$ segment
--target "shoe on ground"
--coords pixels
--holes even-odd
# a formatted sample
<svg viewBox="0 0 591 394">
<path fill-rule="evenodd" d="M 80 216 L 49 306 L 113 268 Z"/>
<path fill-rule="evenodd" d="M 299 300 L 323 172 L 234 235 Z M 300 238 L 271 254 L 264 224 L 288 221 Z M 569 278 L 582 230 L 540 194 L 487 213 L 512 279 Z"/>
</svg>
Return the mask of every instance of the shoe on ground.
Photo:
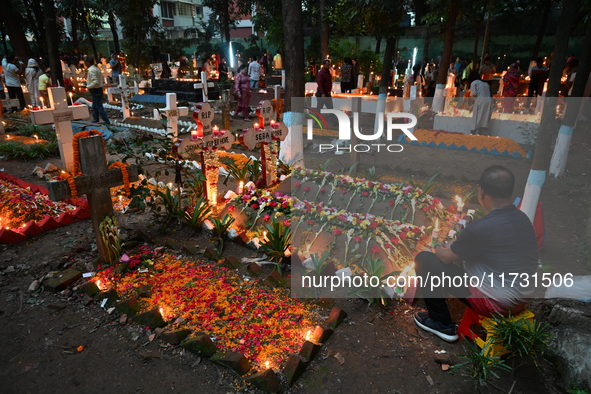
<svg viewBox="0 0 591 394">
<path fill-rule="evenodd" d="M 244 121 L 246 122 L 250 122 L 253 121 L 249 118 L 244 118 Z"/>
<path fill-rule="evenodd" d="M 457 330 L 457 326 L 455 324 L 445 325 L 437 321 L 430 318 L 427 312 L 418 312 L 414 314 L 414 320 L 417 326 L 422 329 L 426 331 L 434 334 L 440 338 L 447 342 L 454 342 L 458 340 Z"/>
</svg>

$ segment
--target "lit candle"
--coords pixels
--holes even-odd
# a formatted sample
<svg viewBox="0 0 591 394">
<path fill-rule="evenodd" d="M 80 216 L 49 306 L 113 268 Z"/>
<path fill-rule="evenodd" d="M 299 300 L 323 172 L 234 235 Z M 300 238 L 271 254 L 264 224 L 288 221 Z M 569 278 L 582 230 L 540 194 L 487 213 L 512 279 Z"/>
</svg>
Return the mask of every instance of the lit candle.
<svg viewBox="0 0 591 394">
<path fill-rule="evenodd" d="M 212 132 L 214 136 L 218 136 L 219 134 L 219 127 L 217 126 L 213 126 Z"/>
<path fill-rule="evenodd" d="M 254 126 L 255 131 L 259 131 L 260 130 L 260 126 L 259 123 L 254 123 L 253 128 Z"/>
<path fill-rule="evenodd" d="M 240 181 L 238 189 L 238 194 L 243 194 L 244 190 L 244 181 Z"/>
<path fill-rule="evenodd" d="M 273 120 L 271 120 L 271 128 L 275 130 L 279 129 L 280 125 L 280 122 L 277 122 Z"/>
<path fill-rule="evenodd" d="M 311 332 L 313 331 L 309 330 L 308 330 L 305 336 L 305 340 L 308 341 L 310 340 Z"/>
<path fill-rule="evenodd" d="M 74 104 L 73 99 L 73 95 L 70 91 L 69 96 L 71 101 L 72 107 Z"/>
<path fill-rule="evenodd" d="M 40 97 L 41 104 L 41 108 L 44 109 L 45 109 L 45 106 L 43 97 Z"/>
<path fill-rule="evenodd" d="M 265 364 L 265 368 L 268 369 L 269 367 L 269 363 L 270 365 L 269 361 L 266 361 Z"/>
<path fill-rule="evenodd" d="M 37 135 L 33 135 L 33 136 L 36 140 L 37 142 L 39 139 L 39 137 Z"/>
<path fill-rule="evenodd" d="M 457 204 L 457 210 L 458 214 L 461 214 L 463 211 L 464 203 L 461 198 L 462 197 L 457 196 L 455 197 Z"/>
<path fill-rule="evenodd" d="M 197 141 L 198 137 L 198 131 L 196 130 L 192 130 L 191 133 L 191 140 L 193 141 Z"/>
<path fill-rule="evenodd" d="M 212 196 L 212 200 L 211 202 L 214 207 L 217 206 L 217 193 L 214 192 Z"/>
</svg>

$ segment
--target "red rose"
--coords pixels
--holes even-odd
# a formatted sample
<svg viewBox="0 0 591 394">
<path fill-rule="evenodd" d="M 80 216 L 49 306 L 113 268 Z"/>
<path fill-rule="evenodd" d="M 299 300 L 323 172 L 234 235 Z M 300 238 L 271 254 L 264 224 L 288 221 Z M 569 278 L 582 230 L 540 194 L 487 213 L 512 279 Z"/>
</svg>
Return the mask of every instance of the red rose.
<svg viewBox="0 0 591 394">
<path fill-rule="evenodd" d="M 333 234 L 336 235 L 342 234 L 342 231 L 340 229 L 336 228 L 337 229 L 333 230 Z"/>
<path fill-rule="evenodd" d="M 271 201 L 269 204 L 270 206 L 274 208 L 275 207 L 277 206 L 277 202 L 275 201 Z"/>
<path fill-rule="evenodd" d="M 401 232 L 400 234 L 399 232 L 399 237 L 402 241 L 403 240 L 406 238 L 406 234 L 405 232 Z"/>
<path fill-rule="evenodd" d="M 372 252 L 374 253 L 378 253 L 380 250 L 380 248 L 376 245 L 375 244 L 372 248 Z"/>
<path fill-rule="evenodd" d="M 320 191 L 321 193 L 325 193 L 326 191 L 326 189 L 325 188 L 321 188 Z"/>
<path fill-rule="evenodd" d="M 308 225 L 314 225 L 314 221 L 313 220 L 309 220 L 307 221 Z"/>
<path fill-rule="evenodd" d="M 304 191 L 306 192 L 310 191 L 310 187 L 306 186 L 305 188 L 304 186 Z"/>
<path fill-rule="evenodd" d="M 392 206 L 396 203 L 395 202 L 394 200 L 389 200 L 389 205 Z"/>
<path fill-rule="evenodd" d="M 369 227 L 373 229 L 377 228 L 378 224 L 376 221 L 373 221 L 371 222 Z"/>
<path fill-rule="evenodd" d="M 368 196 L 369 194 L 369 193 L 364 191 L 363 193 L 362 191 L 362 195 L 364 196 Z"/>
<path fill-rule="evenodd" d="M 352 239 L 357 243 L 361 242 L 362 238 L 358 236 L 356 236 Z"/>
<path fill-rule="evenodd" d="M 392 237 L 390 238 L 390 242 L 391 242 L 396 245 L 399 244 L 400 241 L 399 240 L 397 237 Z"/>
<path fill-rule="evenodd" d="M 252 203 L 251 208 L 256 210 L 257 208 L 258 210 L 259 206 L 258 204 L 253 204 Z"/>
</svg>

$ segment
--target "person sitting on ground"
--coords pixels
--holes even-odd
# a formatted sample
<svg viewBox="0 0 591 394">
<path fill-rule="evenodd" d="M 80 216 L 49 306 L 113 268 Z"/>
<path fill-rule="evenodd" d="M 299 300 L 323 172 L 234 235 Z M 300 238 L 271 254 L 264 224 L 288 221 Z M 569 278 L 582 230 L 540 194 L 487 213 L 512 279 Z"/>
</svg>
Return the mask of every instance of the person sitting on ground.
<svg viewBox="0 0 591 394">
<path fill-rule="evenodd" d="M 425 280 L 429 277 L 451 277 L 451 282 L 447 281 L 441 286 L 431 287 L 432 282 L 422 284 L 423 296 L 428 312 L 418 312 L 413 317 L 418 327 L 434 334 L 446 341 L 451 342 L 458 340 L 457 327 L 453 322 L 444 295 L 444 291 L 457 298 L 480 315 L 487 317 L 499 313 L 505 316 L 517 314 L 523 310 L 534 290 L 531 275 L 536 273 L 538 262 L 538 251 L 536 238 L 533 226 L 529 218 L 512 203 L 512 195 L 514 187 L 514 176 L 510 170 L 502 166 L 494 165 L 484 170 L 478 183 L 478 199 L 487 215 L 469 224 L 451 244 L 438 244 L 433 252 L 423 251 L 415 256 L 415 268 L 417 276 Z M 451 285 L 459 283 L 453 279 L 458 277 L 462 278 L 461 286 Z M 478 278 L 479 283 L 472 282 L 474 277 Z M 516 282 L 515 275 L 519 278 Z"/>
</svg>

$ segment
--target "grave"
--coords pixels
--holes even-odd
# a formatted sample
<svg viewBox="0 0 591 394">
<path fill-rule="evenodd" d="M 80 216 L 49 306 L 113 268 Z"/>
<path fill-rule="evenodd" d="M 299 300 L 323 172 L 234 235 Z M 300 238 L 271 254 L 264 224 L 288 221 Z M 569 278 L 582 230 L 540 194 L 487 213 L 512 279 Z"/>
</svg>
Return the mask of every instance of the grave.
<svg viewBox="0 0 591 394">
<path fill-rule="evenodd" d="M 19 106 L 19 100 L 17 99 L 3 99 L 1 100 L 0 101 L 0 134 L 4 134 L 5 133 L 5 129 L 3 119 L 3 108 L 10 108 L 15 106 Z"/>
<path fill-rule="evenodd" d="M 256 110 L 258 118 L 258 122 L 251 127 L 243 130 L 239 137 L 240 143 L 248 149 L 253 150 L 260 143 L 263 181 L 263 186 L 271 186 L 277 181 L 277 164 L 279 145 L 278 141 L 284 141 L 288 134 L 288 128 L 281 122 L 277 122 L 277 112 L 273 102 L 267 100 L 259 103 Z"/>
<path fill-rule="evenodd" d="M 154 118 L 158 120 L 162 119 L 162 115 L 166 116 L 167 124 L 167 134 L 172 133 L 174 138 L 178 137 L 178 121 L 180 116 L 187 116 L 189 111 L 189 107 L 177 107 L 177 97 L 176 93 L 166 93 L 166 107 L 162 109 L 154 109 Z"/>
<path fill-rule="evenodd" d="M 74 167 L 74 161 L 72 143 L 73 134 L 72 129 L 72 120 L 84 119 L 89 117 L 89 111 L 87 105 L 76 105 L 68 106 L 65 88 L 61 87 L 47 89 L 49 93 L 50 109 L 30 110 L 31 123 L 36 124 L 48 124 L 55 123 L 55 127 L 57 136 L 61 159 L 67 171 L 72 171 Z"/>
<path fill-rule="evenodd" d="M 102 262 L 110 263 L 108 247 L 101 236 L 100 226 L 105 218 L 113 217 L 114 213 L 111 197 L 110 188 L 124 185 L 126 176 L 129 182 L 135 182 L 138 178 L 138 168 L 134 165 L 126 167 L 126 171 L 119 168 L 107 169 L 103 140 L 100 133 L 84 132 L 91 136 L 78 138 L 80 158 L 80 169 L 84 175 L 72 178 L 78 195 L 86 194 L 88 201 L 99 257 Z M 68 180 L 47 182 L 46 185 L 50 198 L 55 201 L 61 201 L 72 197 L 72 191 Z M 127 176 L 123 173 L 127 171 Z"/>
<path fill-rule="evenodd" d="M 201 89 L 203 102 L 205 102 L 209 101 L 209 89 L 210 87 L 214 87 L 214 83 L 212 82 L 208 82 L 207 79 L 207 73 L 205 72 L 201 72 L 201 82 L 197 83 L 194 84 L 194 88 L 197 89 Z"/>
<path fill-rule="evenodd" d="M 110 87 L 107 89 L 109 102 L 114 102 L 112 95 L 117 94 L 121 95 L 121 100 L 123 119 L 127 119 L 130 115 L 129 101 L 128 99 L 131 93 L 136 94 L 139 92 L 136 80 L 134 82 L 134 86 L 130 88 L 127 84 L 127 78 L 125 74 L 121 74 L 119 77 L 119 86 L 115 87 Z"/>
</svg>

